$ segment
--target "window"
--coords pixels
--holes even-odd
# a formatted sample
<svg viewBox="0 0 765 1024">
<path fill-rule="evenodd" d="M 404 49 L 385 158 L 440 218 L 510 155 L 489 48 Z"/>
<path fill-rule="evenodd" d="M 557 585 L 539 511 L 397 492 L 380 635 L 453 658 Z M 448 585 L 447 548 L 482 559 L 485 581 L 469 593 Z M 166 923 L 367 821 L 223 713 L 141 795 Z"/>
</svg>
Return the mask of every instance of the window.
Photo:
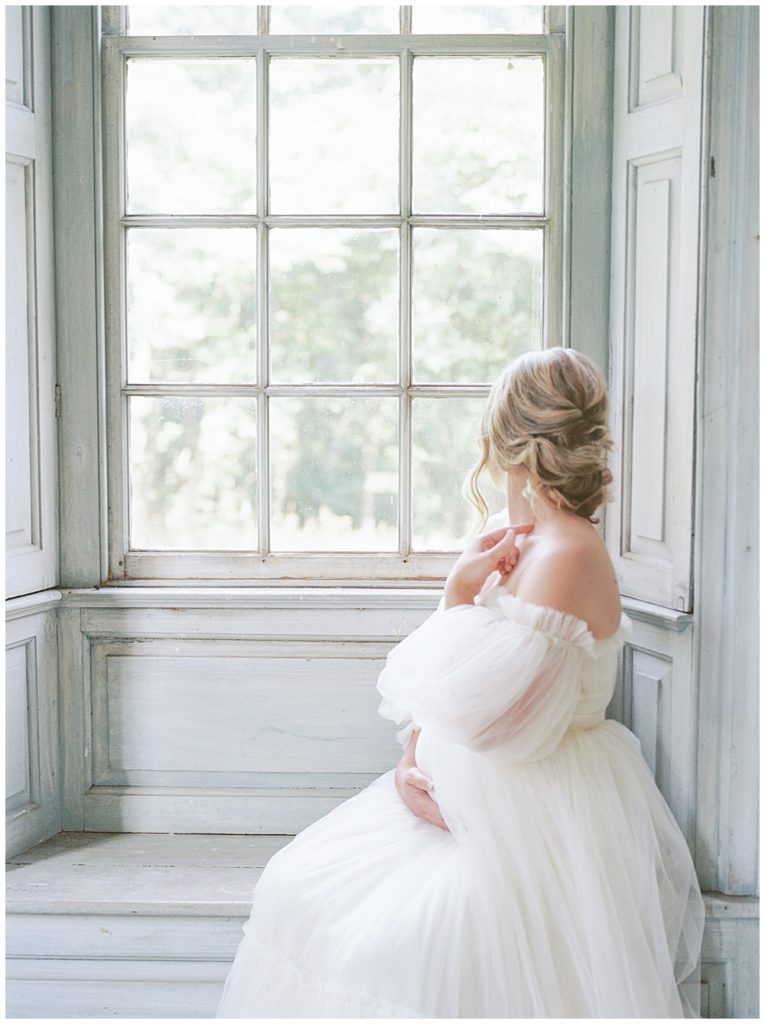
<svg viewBox="0 0 765 1024">
<path fill-rule="evenodd" d="M 563 7 L 298 7 L 103 7 L 104 207 L 110 569 L 113 579 L 143 579 L 413 583 L 443 579 L 476 516 L 459 491 L 477 455 L 477 426 L 490 383 L 514 354 L 561 338 L 563 277 Z"/>
</svg>

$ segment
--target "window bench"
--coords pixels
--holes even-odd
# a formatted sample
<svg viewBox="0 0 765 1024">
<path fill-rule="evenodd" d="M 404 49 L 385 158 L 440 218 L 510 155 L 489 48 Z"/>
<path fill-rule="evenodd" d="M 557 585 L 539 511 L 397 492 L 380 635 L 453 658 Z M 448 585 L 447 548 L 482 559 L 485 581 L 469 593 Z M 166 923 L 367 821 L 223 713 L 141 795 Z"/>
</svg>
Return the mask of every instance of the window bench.
<svg viewBox="0 0 765 1024">
<path fill-rule="evenodd" d="M 250 909 L 253 888 L 269 857 L 293 837 L 282 835 L 226 835 L 77 832 L 63 832 L 9 859 L 6 871 L 7 1017 L 212 1017 Z"/>
</svg>

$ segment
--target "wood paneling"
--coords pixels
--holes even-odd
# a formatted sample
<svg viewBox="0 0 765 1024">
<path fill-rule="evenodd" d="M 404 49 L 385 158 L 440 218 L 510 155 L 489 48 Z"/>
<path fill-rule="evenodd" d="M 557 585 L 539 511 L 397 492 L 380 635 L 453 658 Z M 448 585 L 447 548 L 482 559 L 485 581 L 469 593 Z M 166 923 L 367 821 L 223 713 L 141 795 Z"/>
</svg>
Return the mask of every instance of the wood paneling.
<svg viewBox="0 0 765 1024">
<path fill-rule="evenodd" d="M 658 786 L 667 801 L 691 848 L 694 844 L 695 750 L 694 702 L 691 695 L 693 635 L 688 616 L 679 616 L 678 621 L 653 619 L 637 614 L 633 617 L 633 641 L 623 649 L 621 670 L 607 714 L 623 723 L 639 737 L 642 755 L 652 770 Z"/>
<path fill-rule="evenodd" d="M 44 595 L 35 601 L 29 598 L 6 602 L 6 848 L 9 855 L 23 850 L 58 831 L 61 827 L 60 770 L 59 750 L 57 636 L 55 599 Z"/>
<path fill-rule="evenodd" d="M 681 61 L 683 56 L 683 9 L 677 6 L 665 5 L 638 5 L 630 7 L 630 63 L 629 67 L 630 111 L 680 95 L 682 91 Z"/>
<path fill-rule="evenodd" d="M 13 597 L 53 587 L 57 581 L 58 539 L 56 515 L 57 471 L 55 404 L 55 350 L 54 323 L 51 127 L 49 7 L 7 7 L 6 12 L 6 312 L 6 596 Z"/>
<path fill-rule="evenodd" d="M 759 8 L 755 6 L 711 7 L 712 29 L 706 193 L 703 342 L 699 354 L 699 420 L 695 574 L 700 597 L 698 649 L 695 654 L 699 700 L 698 868 L 703 887 L 740 895 L 756 895 L 759 890 L 759 691 L 760 687 L 759 462 L 759 335 Z"/>
<path fill-rule="evenodd" d="M 36 638 L 31 638 L 6 648 L 6 692 L 5 696 L 6 726 L 6 815 L 39 804 L 40 777 L 37 720 L 40 712 L 37 697 Z"/>
<path fill-rule="evenodd" d="M 67 693 L 64 702 L 66 827 L 124 831 L 261 832 L 296 832 L 395 765 L 401 754 L 392 726 L 375 713 L 380 699 L 375 683 L 388 649 L 400 638 L 402 620 L 408 631 L 426 616 L 413 610 L 398 618 L 392 608 L 365 618 L 356 610 L 328 605 L 310 626 L 310 610 L 296 604 L 282 610 L 227 607 L 228 602 L 197 609 L 136 607 L 116 614 L 105 593 L 97 608 L 64 609 L 60 621 Z"/>
<path fill-rule="evenodd" d="M 612 465 L 614 502 L 606 514 L 606 532 L 623 595 L 685 611 L 692 611 L 693 462 L 694 446 L 696 331 L 698 287 L 702 88 L 704 64 L 705 16 L 703 7 L 627 7 L 616 8 L 614 77 L 610 383 L 612 399 L 612 430 L 617 446 Z"/>
</svg>

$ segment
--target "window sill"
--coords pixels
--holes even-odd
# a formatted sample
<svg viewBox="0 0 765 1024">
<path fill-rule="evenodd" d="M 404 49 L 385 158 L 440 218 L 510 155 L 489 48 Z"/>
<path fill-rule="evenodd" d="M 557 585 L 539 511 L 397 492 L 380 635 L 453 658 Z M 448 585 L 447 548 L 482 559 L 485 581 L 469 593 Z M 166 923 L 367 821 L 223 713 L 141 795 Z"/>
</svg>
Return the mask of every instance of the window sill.
<svg viewBox="0 0 765 1024">
<path fill-rule="evenodd" d="M 62 602 L 64 606 L 135 608 L 155 607 L 180 609 L 219 606 L 234 609 L 264 609 L 295 608 L 296 604 L 305 609 L 365 609 L 381 608 L 434 609 L 440 598 L 443 586 L 362 586 L 354 583 L 340 586 L 312 585 L 289 586 L 243 585 L 239 583 L 196 586 L 174 585 L 164 582 L 133 581 L 108 586 L 62 589 Z"/>
</svg>

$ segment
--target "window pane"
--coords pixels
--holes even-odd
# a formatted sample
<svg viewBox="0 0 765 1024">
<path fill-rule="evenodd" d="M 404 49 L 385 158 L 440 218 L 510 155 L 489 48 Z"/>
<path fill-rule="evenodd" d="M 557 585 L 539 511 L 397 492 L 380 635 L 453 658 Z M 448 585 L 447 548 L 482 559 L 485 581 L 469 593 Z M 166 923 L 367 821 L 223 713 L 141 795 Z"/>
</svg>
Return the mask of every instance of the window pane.
<svg viewBox="0 0 765 1024">
<path fill-rule="evenodd" d="M 544 98 L 543 65 L 541 57 L 485 58 L 416 57 L 413 65 L 413 209 L 417 212 L 444 213 L 543 213 L 544 159 Z"/>
<path fill-rule="evenodd" d="M 319 229 L 275 229 L 270 232 L 271 346 L 271 382 L 388 382 L 397 380 L 398 296 L 398 231 L 392 230 Z"/>
<path fill-rule="evenodd" d="M 212 60 L 200 59 L 152 59 L 128 59 L 126 126 L 127 147 L 128 212 L 133 213 L 173 214 L 196 213 L 253 213 L 256 209 L 256 94 L 255 61 L 249 58 Z"/>
<path fill-rule="evenodd" d="M 477 511 L 461 493 L 464 480 L 480 454 L 479 429 L 486 398 L 416 398 L 412 402 L 412 509 L 413 549 L 417 551 L 461 550 L 466 542 L 468 531 L 478 519 Z M 492 512 L 500 510 L 506 503 L 505 497 L 492 486 L 488 473 L 484 470 L 480 484 L 483 495 Z"/>
<path fill-rule="evenodd" d="M 130 470 L 131 548 L 145 549 L 173 549 L 251 550 L 257 548 L 256 399 L 153 396 L 136 396 L 129 399 L 130 429 Z"/>
<path fill-rule="evenodd" d="M 158 382 L 254 382 L 256 378 L 256 230 L 239 228 L 214 229 L 200 228 L 168 229 L 130 229 L 127 234 L 127 321 L 129 381 L 135 383 Z"/>
<path fill-rule="evenodd" d="M 443 229 L 413 229 L 412 337 L 414 378 L 417 382 L 491 383 L 506 364 L 523 351 L 541 346 L 543 230 Z"/>
<path fill-rule="evenodd" d="M 399 404 L 396 398 L 291 397 L 270 399 L 272 549 L 279 551 L 390 551 L 397 550 L 398 462 L 397 429 Z"/>
<path fill-rule="evenodd" d="M 302 59 L 298 58 L 272 58 L 270 65 L 271 101 L 270 124 L 270 210 L 276 213 L 365 213 L 396 212 L 398 208 L 398 61 L 381 58 L 359 59 L 337 58 Z"/>
<path fill-rule="evenodd" d="M 168 5 L 164 6 L 136 5 L 128 7 L 129 15 L 128 31 L 132 35 L 178 34 L 185 35 L 257 34 L 257 5 L 223 6 Z"/>
<path fill-rule="evenodd" d="M 331 6 L 325 5 L 309 6 L 283 5 L 270 6 L 270 34 L 384 33 L 393 34 L 399 32 L 399 8 L 395 5 L 359 6 Z"/>
<path fill-rule="evenodd" d="M 543 32 L 542 6 L 523 6 L 510 4 L 499 6 L 434 6 L 420 3 L 412 5 L 412 33 L 513 33 L 534 34 Z"/>
</svg>

